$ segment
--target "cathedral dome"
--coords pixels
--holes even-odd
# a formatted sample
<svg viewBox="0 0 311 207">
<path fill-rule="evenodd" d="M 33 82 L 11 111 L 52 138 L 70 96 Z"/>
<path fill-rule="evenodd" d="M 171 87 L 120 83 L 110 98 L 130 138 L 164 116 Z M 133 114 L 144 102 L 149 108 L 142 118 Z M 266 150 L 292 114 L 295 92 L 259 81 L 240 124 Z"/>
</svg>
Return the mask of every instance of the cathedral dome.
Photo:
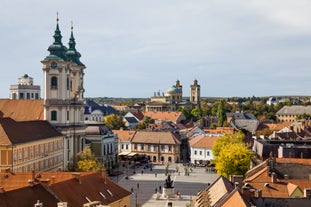
<svg viewBox="0 0 311 207">
<path fill-rule="evenodd" d="M 167 90 L 167 94 L 174 94 L 181 93 L 181 90 L 175 86 L 173 86 Z"/>
</svg>

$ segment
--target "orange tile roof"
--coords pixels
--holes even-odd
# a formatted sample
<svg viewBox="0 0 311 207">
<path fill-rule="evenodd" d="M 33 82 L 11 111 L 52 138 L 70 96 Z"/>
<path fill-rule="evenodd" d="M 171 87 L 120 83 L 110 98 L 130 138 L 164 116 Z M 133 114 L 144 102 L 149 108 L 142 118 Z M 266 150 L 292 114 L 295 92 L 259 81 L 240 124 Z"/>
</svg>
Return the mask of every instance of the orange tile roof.
<svg viewBox="0 0 311 207">
<path fill-rule="evenodd" d="M 224 202 L 223 200 L 221 205 L 218 206 L 225 207 L 231 207 L 235 206 L 242 207 L 249 207 L 251 206 L 243 197 L 239 191 L 238 188 L 236 188 L 227 196 Z"/>
<path fill-rule="evenodd" d="M 5 117 L 9 117 L 17 121 L 41 120 L 44 120 L 44 111 L 43 100 L 18 100 L 4 99 L 0 99 L 0 118 L 2 112 L 4 118 Z"/>
<path fill-rule="evenodd" d="M 141 131 L 137 131 L 135 135 L 131 141 L 133 143 L 139 143 L 158 144 L 180 144 L 180 142 L 174 133 L 170 132 L 155 132 Z"/>
<path fill-rule="evenodd" d="M 297 188 L 299 188 L 298 185 L 296 185 L 292 183 L 288 183 L 287 186 L 287 188 L 289 196 L 290 196 L 294 193 Z"/>
<path fill-rule="evenodd" d="M 219 137 L 219 136 L 200 135 L 198 135 L 193 138 L 189 140 L 189 144 L 191 147 L 202 148 L 207 148 L 211 149 L 216 141 Z"/>
<path fill-rule="evenodd" d="M 285 198 L 289 198 L 298 187 L 300 189 L 311 188 L 311 180 L 309 180 L 309 176 L 307 179 L 285 179 L 278 177 L 276 182 L 272 182 L 271 175 L 268 174 L 268 167 L 266 166 L 263 168 L 258 168 L 257 173 L 246 173 L 251 175 L 244 180 L 244 182 L 249 184 L 253 188 L 262 190 L 262 197 L 270 197 Z M 311 165 L 311 160 L 309 159 L 282 158 L 276 158 L 276 163 L 292 163 L 306 165 Z M 265 187 L 265 185 L 267 182 L 269 186 Z"/>
<path fill-rule="evenodd" d="M 0 186 L 3 187 L 6 192 L 10 191 L 19 190 L 23 188 L 28 188 L 32 189 L 29 182 L 35 178 L 34 186 L 41 185 L 45 186 L 46 189 L 62 201 L 68 202 L 68 207 L 82 206 L 84 203 L 88 203 L 86 197 L 92 201 L 101 201 L 104 205 L 110 204 L 127 196 L 131 196 L 131 193 L 120 186 L 116 184 L 107 177 L 103 177 L 103 176 L 97 173 L 81 172 L 77 173 L 67 172 L 38 172 L 33 174 L 31 171 L 27 173 L 7 173 L 8 177 L 2 176 L 1 174 L 0 181 Z M 80 175 L 80 183 L 78 179 L 74 177 Z M 44 182 L 49 180 L 49 183 Z"/>
<path fill-rule="evenodd" d="M 291 122 L 281 122 L 283 123 L 273 124 L 265 124 L 270 130 L 275 131 L 279 131 L 284 128 L 289 126 L 293 123 Z"/>
<path fill-rule="evenodd" d="M 136 131 L 130 130 L 112 130 L 114 134 L 117 134 L 118 135 L 118 139 L 124 141 L 130 141 L 133 137 L 135 135 Z"/>
<path fill-rule="evenodd" d="M 215 129 L 204 129 L 205 134 L 206 133 L 217 134 L 221 134 L 230 133 L 234 131 L 234 128 L 232 127 L 218 127 Z"/>
<path fill-rule="evenodd" d="M 185 116 L 181 113 L 183 112 L 143 112 L 144 116 L 151 117 L 151 119 L 157 120 L 170 121 L 176 122 L 181 116 Z"/>
</svg>

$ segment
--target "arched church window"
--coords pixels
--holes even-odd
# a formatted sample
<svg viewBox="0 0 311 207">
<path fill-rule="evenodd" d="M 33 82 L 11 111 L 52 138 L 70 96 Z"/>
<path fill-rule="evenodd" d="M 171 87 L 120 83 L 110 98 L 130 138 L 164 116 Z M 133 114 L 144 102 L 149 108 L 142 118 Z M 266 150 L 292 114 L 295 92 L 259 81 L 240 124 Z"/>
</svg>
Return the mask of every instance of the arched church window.
<svg viewBox="0 0 311 207">
<path fill-rule="evenodd" d="M 58 82 L 57 77 L 52 77 L 51 80 L 51 89 L 57 89 L 58 85 Z"/>
<path fill-rule="evenodd" d="M 51 110 L 51 120 L 53 121 L 57 121 L 57 111 L 53 110 L 52 112 Z"/>
</svg>

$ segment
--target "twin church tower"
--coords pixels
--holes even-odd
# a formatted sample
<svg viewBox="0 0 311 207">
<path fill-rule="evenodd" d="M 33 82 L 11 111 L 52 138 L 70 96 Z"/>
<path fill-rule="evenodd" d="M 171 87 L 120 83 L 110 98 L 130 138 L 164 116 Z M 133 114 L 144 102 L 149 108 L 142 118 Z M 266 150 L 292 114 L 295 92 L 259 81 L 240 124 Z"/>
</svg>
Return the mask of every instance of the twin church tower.
<svg viewBox="0 0 311 207">
<path fill-rule="evenodd" d="M 73 28 L 71 25 L 71 33 L 69 41 L 69 48 L 65 47 L 62 42 L 62 36 L 59 27 L 59 20 L 57 16 L 56 29 L 54 35 L 54 42 L 48 47 L 49 55 L 44 58 L 41 62 L 43 64 L 44 82 L 44 119 L 48 121 L 60 131 L 66 138 L 64 144 L 67 153 L 65 156 L 65 161 L 67 161 L 83 148 L 83 140 L 85 136 L 85 128 L 83 115 L 84 113 L 84 104 L 83 100 L 84 90 L 83 82 L 85 65 L 80 60 L 81 54 L 76 49 L 76 44 L 73 32 Z"/>
</svg>

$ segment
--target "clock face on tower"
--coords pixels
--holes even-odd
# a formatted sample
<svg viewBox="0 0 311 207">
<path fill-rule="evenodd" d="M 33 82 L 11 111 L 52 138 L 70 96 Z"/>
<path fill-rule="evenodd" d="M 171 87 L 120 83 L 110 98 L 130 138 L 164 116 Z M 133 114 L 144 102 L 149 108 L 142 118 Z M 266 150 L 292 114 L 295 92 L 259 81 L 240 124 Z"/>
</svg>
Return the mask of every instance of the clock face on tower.
<svg viewBox="0 0 311 207">
<path fill-rule="evenodd" d="M 51 65 L 52 70 L 53 69 L 57 68 L 57 63 L 56 62 L 52 62 Z"/>
</svg>

